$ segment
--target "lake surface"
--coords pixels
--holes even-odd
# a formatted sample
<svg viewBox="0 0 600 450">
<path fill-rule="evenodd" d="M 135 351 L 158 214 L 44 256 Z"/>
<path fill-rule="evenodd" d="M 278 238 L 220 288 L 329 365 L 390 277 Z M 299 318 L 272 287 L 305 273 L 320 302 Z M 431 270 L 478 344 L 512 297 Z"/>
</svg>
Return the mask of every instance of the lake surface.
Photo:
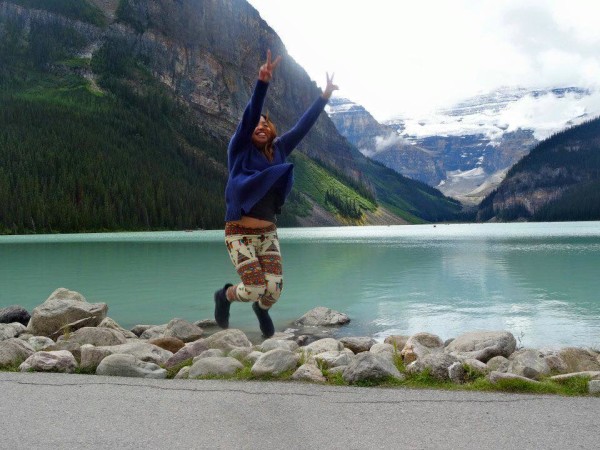
<svg viewBox="0 0 600 450">
<path fill-rule="evenodd" d="M 374 336 L 379 339 L 391 334 L 410 334 L 426 330 L 446 339 L 467 331 L 505 329 L 512 332 L 522 345 L 545 348 L 571 345 L 600 347 L 600 222 L 562 223 L 470 224 L 279 229 L 284 261 L 284 293 L 271 312 L 276 328 L 282 330 L 312 307 L 322 305 L 347 313 L 353 321 L 341 330 L 342 334 Z M 59 286 L 80 292 L 91 302 L 106 302 L 109 306 L 109 316 L 127 328 L 137 324 L 162 324 L 177 316 L 192 321 L 213 317 L 213 292 L 227 281 L 236 282 L 237 276 L 226 252 L 221 231 L 18 236 L 0 236 L 0 308 L 17 303 L 31 310 L 41 303 Z M 249 304 L 237 303 L 232 306 L 230 326 L 250 332 L 258 330 L 256 320 Z"/>
</svg>

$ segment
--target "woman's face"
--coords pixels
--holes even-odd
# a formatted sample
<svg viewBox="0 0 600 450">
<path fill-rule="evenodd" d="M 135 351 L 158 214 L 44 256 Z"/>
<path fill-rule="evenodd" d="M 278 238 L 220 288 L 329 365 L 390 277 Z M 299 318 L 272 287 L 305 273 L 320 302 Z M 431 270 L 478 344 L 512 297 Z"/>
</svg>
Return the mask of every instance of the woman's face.
<svg viewBox="0 0 600 450">
<path fill-rule="evenodd" d="M 252 141 L 256 147 L 261 148 L 263 147 L 274 138 L 274 133 L 269 124 L 265 118 L 261 116 L 259 123 L 255 129 L 252 135 Z"/>
</svg>

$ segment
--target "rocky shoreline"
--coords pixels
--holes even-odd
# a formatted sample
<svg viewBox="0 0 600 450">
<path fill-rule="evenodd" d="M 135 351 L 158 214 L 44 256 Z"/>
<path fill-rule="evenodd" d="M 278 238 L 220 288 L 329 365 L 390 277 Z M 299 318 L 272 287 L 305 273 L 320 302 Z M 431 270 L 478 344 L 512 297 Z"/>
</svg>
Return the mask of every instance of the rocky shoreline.
<svg viewBox="0 0 600 450">
<path fill-rule="evenodd" d="M 399 383 L 412 377 L 424 375 L 433 382 L 463 384 L 482 378 L 492 384 L 513 383 L 567 383 L 575 379 L 586 382 L 586 394 L 600 395 L 600 353 L 595 349 L 570 347 L 551 351 L 517 347 L 516 339 L 509 331 L 477 331 L 466 333 L 444 342 L 437 336 L 424 332 L 408 336 L 396 335 L 387 337 L 383 343 L 367 336 L 332 338 L 329 331 L 350 322 L 348 315 L 319 306 L 295 321 L 294 328 L 276 334 L 271 338 L 253 344 L 240 329 L 219 330 L 212 319 L 191 323 L 182 319 L 174 319 L 164 325 L 138 325 L 128 331 L 107 316 L 108 306 L 104 303 L 90 303 L 79 293 L 60 287 L 30 313 L 22 307 L 16 306 L 0 309 L 0 370 L 77 373 L 149 378 L 196 378 L 233 377 L 245 372 L 247 379 L 276 378 L 323 383 L 334 381 L 351 385 L 370 385 L 393 382 Z"/>
</svg>

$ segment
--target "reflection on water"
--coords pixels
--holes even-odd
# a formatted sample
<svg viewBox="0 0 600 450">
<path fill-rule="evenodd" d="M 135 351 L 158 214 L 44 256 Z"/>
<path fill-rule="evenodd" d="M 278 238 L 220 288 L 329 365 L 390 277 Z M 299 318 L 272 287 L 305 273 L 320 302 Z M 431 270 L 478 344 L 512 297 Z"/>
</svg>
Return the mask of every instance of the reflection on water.
<svg viewBox="0 0 600 450">
<path fill-rule="evenodd" d="M 538 347 L 572 345 L 600 346 L 600 276 L 600 222 L 582 222 L 565 224 L 509 224 L 280 229 L 284 262 L 285 291 L 272 313 L 277 326 L 283 329 L 293 320 L 314 306 L 323 305 L 345 312 L 352 318 L 351 324 L 340 331 L 344 334 L 385 336 L 427 331 L 446 339 L 465 331 L 480 329 L 508 329 L 526 345 Z M 212 316 L 212 293 L 227 281 L 235 281 L 236 275 L 224 248 L 223 231 L 0 237 L 0 307 L 18 303 L 30 309 L 39 304 L 58 286 L 82 292 L 91 301 L 108 302 L 110 316 L 127 327 L 140 323 L 163 323 L 174 317 L 196 320 Z M 256 329 L 255 318 L 247 304 L 234 304 L 230 326 L 250 330 Z"/>
</svg>

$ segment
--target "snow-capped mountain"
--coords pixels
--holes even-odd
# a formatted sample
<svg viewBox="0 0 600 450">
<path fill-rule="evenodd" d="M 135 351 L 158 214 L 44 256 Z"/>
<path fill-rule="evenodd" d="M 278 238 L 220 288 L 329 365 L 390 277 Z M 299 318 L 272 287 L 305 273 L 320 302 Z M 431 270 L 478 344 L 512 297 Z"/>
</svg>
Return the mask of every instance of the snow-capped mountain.
<svg viewBox="0 0 600 450">
<path fill-rule="evenodd" d="M 594 117 L 600 114 L 600 91 L 575 87 L 563 87 L 546 89 L 504 88 L 467 99 L 449 108 L 436 111 L 424 117 L 400 117 L 379 125 L 366 110 L 348 100 L 338 99 L 330 105 L 329 114 L 341 133 L 345 135 L 363 153 L 405 175 L 425 182 L 438 188 L 447 195 L 457 198 L 466 204 L 476 204 L 502 181 L 507 170 L 528 152 L 538 142 L 556 132 Z"/>
</svg>

